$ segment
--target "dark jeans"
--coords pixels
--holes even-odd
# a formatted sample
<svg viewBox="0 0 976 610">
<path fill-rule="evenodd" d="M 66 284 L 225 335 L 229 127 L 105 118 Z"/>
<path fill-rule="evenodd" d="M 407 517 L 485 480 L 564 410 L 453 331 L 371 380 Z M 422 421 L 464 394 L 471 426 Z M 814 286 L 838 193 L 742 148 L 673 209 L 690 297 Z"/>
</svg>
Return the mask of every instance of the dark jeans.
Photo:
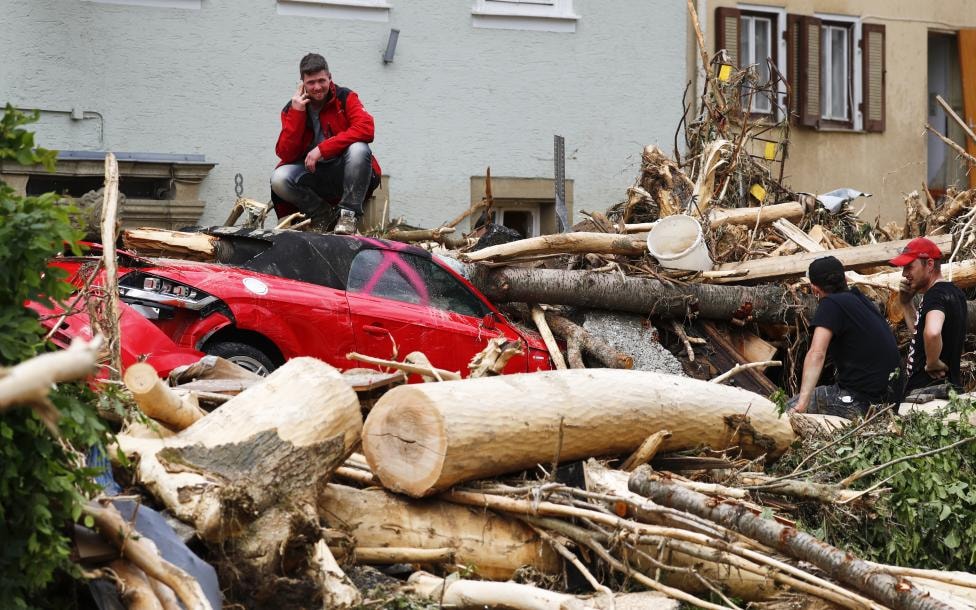
<svg viewBox="0 0 976 610">
<path fill-rule="evenodd" d="M 330 159 L 319 160 L 314 173 L 308 172 L 303 162 L 283 165 L 275 169 L 271 177 L 271 189 L 276 196 L 292 204 L 307 216 L 314 219 L 319 218 L 328 213 L 329 207 L 337 204 L 341 208 L 351 210 L 358 216 L 362 216 L 365 199 L 379 183 L 379 177 L 373 173 L 371 165 L 372 152 L 366 143 L 353 143 L 341 155 Z"/>
<path fill-rule="evenodd" d="M 864 416 L 870 406 L 868 402 L 859 400 L 850 392 L 841 388 L 836 384 L 828 386 L 816 386 L 806 411 L 810 414 L 823 414 L 843 417 L 851 420 Z M 798 401 L 799 396 L 794 396 L 787 401 L 790 408 L 794 407 Z"/>
</svg>

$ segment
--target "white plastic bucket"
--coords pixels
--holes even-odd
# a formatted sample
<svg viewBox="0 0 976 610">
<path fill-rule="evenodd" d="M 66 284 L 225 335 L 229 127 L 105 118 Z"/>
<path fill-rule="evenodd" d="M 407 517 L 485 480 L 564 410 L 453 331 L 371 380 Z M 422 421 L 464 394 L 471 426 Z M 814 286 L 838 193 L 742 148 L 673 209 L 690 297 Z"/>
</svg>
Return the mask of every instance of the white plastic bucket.
<svg viewBox="0 0 976 610">
<path fill-rule="evenodd" d="M 712 270 L 713 266 L 704 238 L 701 226 L 697 220 L 687 215 L 679 214 L 663 218 L 652 228 L 647 237 L 648 252 L 665 268 L 696 271 Z"/>
</svg>

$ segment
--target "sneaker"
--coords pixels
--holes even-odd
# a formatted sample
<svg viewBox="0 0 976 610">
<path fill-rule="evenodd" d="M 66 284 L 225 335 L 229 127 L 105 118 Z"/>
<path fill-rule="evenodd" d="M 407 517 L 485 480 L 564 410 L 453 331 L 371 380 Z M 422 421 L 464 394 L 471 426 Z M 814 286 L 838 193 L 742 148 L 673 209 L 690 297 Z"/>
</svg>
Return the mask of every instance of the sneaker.
<svg viewBox="0 0 976 610">
<path fill-rule="evenodd" d="M 339 218 L 333 231 L 335 234 L 342 235 L 351 235 L 357 233 L 356 225 L 357 221 L 356 215 L 352 210 L 342 209 L 340 212 Z"/>
</svg>

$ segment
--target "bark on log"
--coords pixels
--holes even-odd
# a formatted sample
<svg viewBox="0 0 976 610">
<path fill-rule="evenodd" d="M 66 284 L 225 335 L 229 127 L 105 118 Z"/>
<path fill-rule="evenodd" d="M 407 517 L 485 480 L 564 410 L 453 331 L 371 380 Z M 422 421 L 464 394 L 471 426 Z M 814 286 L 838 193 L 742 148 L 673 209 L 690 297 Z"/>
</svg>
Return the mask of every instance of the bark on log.
<svg viewBox="0 0 976 610">
<path fill-rule="evenodd" d="M 681 487 L 673 483 L 654 481 L 647 476 L 654 472 L 645 467 L 637 470 L 631 477 L 629 484 L 630 489 L 658 503 L 702 517 L 744 534 L 793 558 L 811 563 L 847 585 L 880 603 L 895 610 L 948 610 L 953 607 L 935 600 L 904 579 L 877 572 L 870 564 L 823 542 L 808 534 L 756 515 L 741 505 L 717 504 L 707 496 Z"/>
<path fill-rule="evenodd" d="M 591 272 L 517 268 L 513 267 L 490 269 L 482 267 L 472 276 L 472 282 L 494 302 L 538 302 L 680 318 L 695 314 L 706 319 L 729 320 L 746 305 L 750 304 L 752 317 L 759 322 L 793 322 L 798 313 L 811 318 L 816 307 L 816 299 L 778 286 L 725 286 L 702 284 L 666 284 L 657 280 Z"/>
<path fill-rule="evenodd" d="M 397 547 L 408 546 L 418 549 L 452 549 L 455 564 L 472 566 L 480 577 L 490 579 L 508 579 L 520 567 L 529 565 L 545 573 L 557 573 L 562 565 L 550 547 L 542 542 L 534 531 L 519 521 L 488 511 L 472 509 L 436 499 L 414 500 L 393 494 L 381 488 L 360 489 L 337 484 L 328 484 L 318 498 L 318 513 L 329 527 L 346 531 L 355 541 L 357 547 Z"/>
<path fill-rule="evenodd" d="M 134 364 L 125 371 L 124 382 L 142 411 L 149 417 L 160 421 L 177 430 L 183 430 L 204 417 L 207 413 L 201 409 L 195 400 L 179 396 L 161 380 L 152 365 L 143 362 Z"/>
<path fill-rule="evenodd" d="M 109 568 L 114 572 L 119 581 L 119 593 L 128 610 L 165 610 L 164 606 L 155 593 L 149 579 L 144 572 L 127 561 L 122 559 L 117 559 L 109 564 Z"/>
<path fill-rule="evenodd" d="M 123 236 L 123 242 L 126 249 L 134 251 L 144 256 L 169 256 L 186 259 L 204 261 L 212 261 L 218 259 L 219 238 L 201 233 L 173 231 L 155 228 L 140 228 L 124 231 Z"/>
<path fill-rule="evenodd" d="M 647 240 L 627 235 L 605 233 L 577 232 L 539 236 L 490 247 L 462 255 L 463 259 L 469 261 L 483 261 L 488 260 L 497 261 L 508 260 L 520 257 L 544 254 L 584 254 L 588 253 L 639 256 L 647 252 Z"/>
<path fill-rule="evenodd" d="M 721 279 L 712 280 L 717 283 L 768 281 L 784 279 L 804 275 L 812 261 L 823 256 L 823 252 L 807 252 L 788 256 L 769 257 L 748 261 L 722 264 L 717 269 L 721 271 L 729 270 L 733 271 L 746 270 L 750 273 L 743 278 Z M 855 269 L 887 264 L 890 259 L 898 255 L 899 251 L 911 240 L 902 240 L 831 250 L 830 254 L 840 260 L 844 267 Z M 929 236 L 938 246 L 944 255 L 952 251 L 952 235 Z"/>
<path fill-rule="evenodd" d="M 347 456 L 358 441 L 362 422 L 357 396 L 335 369 L 313 358 L 297 358 L 289 361 L 260 384 L 251 387 L 177 435 L 163 439 L 142 439 L 119 435 L 119 446 L 128 455 L 140 455 L 138 473 L 141 481 L 180 519 L 193 525 L 204 539 L 217 542 L 237 533 L 254 519 L 254 513 L 274 505 L 298 487 L 312 488 L 324 481 Z"/>
<path fill-rule="evenodd" d="M 393 388 L 377 402 L 367 419 L 363 433 L 363 449 L 370 467 L 386 488 L 421 498 L 457 483 L 516 471 L 558 459 L 572 460 L 599 455 L 617 455 L 634 451 L 653 432 L 667 428 L 674 433 L 661 449 L 669 451 L 706 444 L 716 449 L 737 445 L 748 455 L 768 454 L 773 457 L 785 450 L 795 437 L 787 421 L 778 417 L 776 407 L 767 399 L 744 390 L 666 374 L 606 369 L 576 369 Z"/>
</svg>

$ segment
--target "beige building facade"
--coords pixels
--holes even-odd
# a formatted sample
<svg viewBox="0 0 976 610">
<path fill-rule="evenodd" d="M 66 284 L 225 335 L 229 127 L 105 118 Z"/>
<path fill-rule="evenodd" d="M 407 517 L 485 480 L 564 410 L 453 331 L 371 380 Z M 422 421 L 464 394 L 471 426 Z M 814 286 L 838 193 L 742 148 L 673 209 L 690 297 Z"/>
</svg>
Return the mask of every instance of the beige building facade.
<svg viewBox="0 0 976 610">
<path fill-rule="evenodd" d="M 783 181 L 795 191 L 824 193 L 844 186 L 874 194 L 854 203 L 864 221 L 903 221 L 905 194 L 927 185 L 936 198 L 950 187 L 976 186 L 976 169 L 967 175 L 967 166 L 947 145 L 925 130 L 926 123 L 974 153 L 976 142 L 966 140 L 965 132 L 936 102 L 939 95 L 971 126 L 976 125 L 976 4 L 969 0 L 942 0 L 933 3 L 914 0 L 753 0 L 749 2 L 697 0 L 698 15 L 710 55 L 723 48 L 736 66 L 756 65 L 761 73 L 776 73 L 765 67 L 770 58 L 789 86 L 782 84 L 775 100 L 756 99 L 752 107 L 753 115 L 765 113 L 773 120 L 782 120 L 788 108 L 790 124 Z M 701 65 L 698 50 L 689 45 L 689 69 L 700 86 Z"/>
</svg>

